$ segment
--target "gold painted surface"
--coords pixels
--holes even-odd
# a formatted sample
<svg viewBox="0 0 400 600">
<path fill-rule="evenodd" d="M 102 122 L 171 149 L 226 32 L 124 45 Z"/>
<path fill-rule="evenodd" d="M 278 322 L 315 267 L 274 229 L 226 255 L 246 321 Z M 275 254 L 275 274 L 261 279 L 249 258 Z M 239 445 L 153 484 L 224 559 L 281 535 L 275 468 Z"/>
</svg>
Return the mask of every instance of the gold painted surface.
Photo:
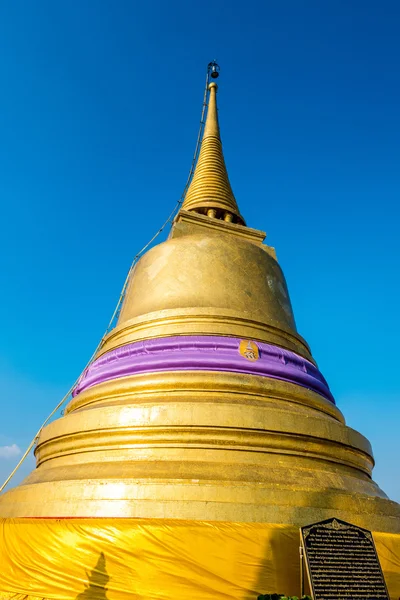
<svg viewBox="0 0 400 600">
<path fill-rule="evenodd" d="M 277 261 L 275 248 L 261 243 L 266 239 L 266 233 L 262 231 L 238 224 L 229 223 L 224 221 L 212 219 L 197 213 L 191 212 L 181 209 L 175 219 L 170 237 L 174 238 L 201 232 L 208 234 L 220 235 L 222 233 L 228 233 L 259 245 Z"/>
<path fill-rule="evenodd" d="M 159 310 L 127 320 L 120 320 L 118 324 L 104 339 L 103 345 L 97 354 L 97 358 L 110 350 L 126 344 L 149 339 L 164 337 L 184 335 L 217 335 L 251 339 L 277 345 L 294 352 L 315 363 L 309 351 L 307 343 L 298 335 L 280 326 L 278 322 L 271 319 L 269 323 L 263 323 L 257 320 L 257 315 L 240 314 L 233 310 L 201 308 L 190 308 Z M 135 303 L 132 291 L 130 296 Z"/>
<path fill-rule="evenodd" d="M 181 209 L 175 218 L 173 228 L 169 237 L 179 237 L 193 233 L 214 234 L 219 235 L 222 233 L 229 233 L 236 237 L 239 237 L 257 244 L 260 246 L 266 237 L 266 233 L 262 231 L 238 224 L 235 224 L 219 220 L 200 214 Z"/>
<path fill-rule="evenodd" d="M 138 445 L 159 454 L 158 448 L 181 446 L 183 455 L 186 448 L 207 448 L 218 453 L 222 461 L 227 460 L 220 453 L 220 448 L 263 453 L 275 452 L 290 453 L 299 457 L 304 455 L 348 465 L 361 470 L 369 475 L 373 465 L 370 446 L 365 438 L 353 430 L 331 419 L 308 416 L 306 424 L 302 414 L 278 409 L 265 409 L 259 406 L 247 406 L 207 403 L 177 403 L 172 401 L 167 404 L 162 402 L 139 405 L 109 406 L 71 413 L 61 421 L 55 421 L 46 428 L 36 449 L 37 461 L 53 459 L 61 453 L 70 455 L 91 450 L 90 460 L 97 447 L 108 447 L 120 459 L 124 459 L 124 448 L 134 448 Z"/>
<path fill-rule="evenodd" d="M 233 214 L 238 222 L 244 223 L 239 211 L 230 183 L 224 159 L 220 135 L 216 102 L 217 84 L 211 83 L 209 87 L 210 92 L 207 116 L 200 152 L 194 175 L 183 204 L 185 210 L 194 210 L 207 213 L 207 209 L 218 209 L 222 217 L 226 211 Z"/>
<path fill-rule="evenodd" d="M 208 402 L 260 406 L 266 409 L 273 408 L 287 409 L 293 412 L 301 412 L 304 418 L 322 413 L 344 423 L 344 418 L 337 406 L 316 393 L 304 387 L 280 380 L 259 376 L 254 376 L 242 373 L 224 372 L 186 371 L 146 373 L 120 378 L 91 387 L 72 399 L 66 408 L 66 413 L 95 405 L 109 406 L 119 404 L 141 403 L 166 401 L 183 402 L 189 400 L 193 403 Z"/>
<path fill-rule="evenodd" d="M 270 324 L 296 334 L 293 314 L 285 279 L 277 262 L 265 251 L 263 246 L 239 238 L 233 239 L 233 234 L 221 232 L 218 236 L 195 231 L 183 237 L 172 238 L 148 251 L 140 260 L 135 269 L 120 316 L 119 323 L 146 314 L 162 310 L 181 309 L 214 309 L 235 311 L 238 318 L 249 317 L 262 323 Z"/>
</svg>

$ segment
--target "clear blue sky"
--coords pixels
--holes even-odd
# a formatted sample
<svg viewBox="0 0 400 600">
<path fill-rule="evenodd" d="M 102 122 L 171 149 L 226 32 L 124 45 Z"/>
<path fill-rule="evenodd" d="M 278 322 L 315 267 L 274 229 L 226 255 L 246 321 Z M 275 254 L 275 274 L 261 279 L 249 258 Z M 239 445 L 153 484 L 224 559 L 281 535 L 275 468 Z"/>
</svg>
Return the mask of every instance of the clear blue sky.
<svg viewBox="0 0 400 600">
<path fill-rule="evenodd" d="M 85 0 L 75 1 L 14 0 L 0 5 L 0 190 L 1 206 L 0 267 L 1 287 L 0 386 L 1 392 L 0 479 L 13 467 L 19 449 L 26 446 L 40 424 L 82 369 L 106 326 L 133 256 L 155 232 L 180 196 L 189 169 L 198 128 L 206 65 L 215 56 L 221 65 L 219 104 L 225 155 L 234 192 L 248 225 L 268 231 L 268 242 L 275 247 L 288 282 L 299 331 L 307 339 L 347 421 L 372 441 L 377 461 L 375 478 L 392 498 L 399 500 L 398 439 L 400 387 L 398 374 L 399 306 L 400 93 L 399 72 L 400 43 L 399 39 L 400 5 L 397 1 L 341 0 L 210 1 L 196 2 L 170 0 L 147 2 Z"/>
</svg>

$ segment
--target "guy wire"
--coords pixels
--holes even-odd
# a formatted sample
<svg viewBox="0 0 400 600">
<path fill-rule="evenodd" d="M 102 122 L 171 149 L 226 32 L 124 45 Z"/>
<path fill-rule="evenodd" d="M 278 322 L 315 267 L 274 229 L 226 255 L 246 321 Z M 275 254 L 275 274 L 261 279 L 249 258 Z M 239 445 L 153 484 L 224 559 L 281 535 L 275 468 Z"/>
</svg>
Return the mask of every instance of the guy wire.
<svg viewBox="0 0 400 600">
<path fill-rule="evenodd" d="M 207 104 L 209 77 L 209 67 L 207 71 L 200 124 L 194 153 L 188 177 L 182 194 L 171 213 L 161 227 L 138 253 L 134 257 L 121 291 L 117 304 L 107 327 L 101 339 L 81 373 L 83 373 L 91 364 L 94 360 L 97 353 L 101 347 L 105 338 L 113 327 L 115 322 L 118 318 L 132 273 L 139 259 L 149 247 L 163 231 L 167 226 L 169 222 L 172 226 L 175 217 L 184 201 L 188 189 L 192 180 L 200 149 L 203 131 L 205 122 L 204 119 Z M 16 466 L 1 486 L 0 493 L 1 494 L 18 470 L 36 444 L 42 431 L 50 420 L 61 408 L 71 395 L 81 376 L 80 374 L 68 391 L 42 424 L 26 450 Z"/>
</svg>

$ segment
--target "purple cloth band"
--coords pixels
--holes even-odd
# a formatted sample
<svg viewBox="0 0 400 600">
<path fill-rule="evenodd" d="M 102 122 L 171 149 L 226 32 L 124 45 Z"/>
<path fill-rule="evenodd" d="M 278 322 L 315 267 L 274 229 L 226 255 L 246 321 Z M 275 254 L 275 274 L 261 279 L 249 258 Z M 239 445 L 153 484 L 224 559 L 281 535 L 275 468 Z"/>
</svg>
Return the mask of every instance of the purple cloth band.
<svg viewBox="0 0 400 600">
<path fill-rule="evenodd" d="M 324 378 L 320 372 L 311 362 L 292 352 L 276 346 L 263 343 L 256 343 L 259 353 L 259 360 L 251 361 L 239 353 L 240 339 L 228 337 L 206 336 L 177 336 L 173 337 L 153 339 L 125 345 L 107 353 L 92 363 L 83 373 L 73 392 L 73 397 L 95 385 L 114 379 L 137 374 L 165 371 L 198 370 L 234 372 L 273 378 L 282 380 L 308 388 L 334 403 L 334 399 Z"/>
</svg>

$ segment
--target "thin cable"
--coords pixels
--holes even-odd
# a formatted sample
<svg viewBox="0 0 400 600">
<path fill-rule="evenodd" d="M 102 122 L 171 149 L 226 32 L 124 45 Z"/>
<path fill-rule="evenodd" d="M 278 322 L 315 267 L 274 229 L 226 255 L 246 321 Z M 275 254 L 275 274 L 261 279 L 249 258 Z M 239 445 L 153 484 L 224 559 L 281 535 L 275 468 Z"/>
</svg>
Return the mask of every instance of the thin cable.
<svg viewBox="0 0 400 600">
<path fill-rule="evenodd" d="M 131 275 L 135 266 L 139 259 L 148 248 L 162 232 L 168 224 L 173 222 L 173 219 L 178 211 L 182 203 L 182 199 L 180 199 L 175 206 L 173 210 L 168 217 L 161 227 L 154 235 L 144 247 L 136 254 L 133 260 L 127 275 L 122 289 L 120 295 L 118 302 L 107 327 L 105 333 L 102 338 L 99 345 L 100 346 L 106 336 L 113 327 L 113 323 L 118 316 L 123 303 L 124 299 Z"/>
<path fill-rule="evenodd" d="M 193 176 L 199 152 L 204 125 L 205 124 L 204 117 L 205 112 L 207 105 L 207 100 L 209 77 L 209 67 L 207 70 L 206 80 L 203 99 L 202 111 L 199 130 L 194 154 L 189 174 L 183 193 L 181 197 L 180 203 L 183 203 L 185 197 Z"/>
<path fill-rule="evenodd" d="M 150 240 L 135 256 L 126 278 L 117 304 L 105 332 L 82 372 L 86 371 L 94 359 L 98 351 L 101 347 L 106 336 L 112 327 L 113 323 L 119 312 L 122 305 L 132 272 L 136 264 L 141 256 L 164 229 L 173 218 L 182 203 L 182 199 L 180 199 L 162 226 Z M 79 376 L 62 399 L 53 410 L 43 423 L 32 440 L 27 449 L 16 466 L 0 488 L 0 494 L 8 484 L 20 467 L 36 443 L 43 429 L 54 415 L 63 405 L 69 398 L 79 381 Z"/>
<path fill-rule="evenodd" d="M 150 240 L 134 257 L 124 283 L 116 306 L 105 332 L 82 372 L 83 373 L 90 366 L 102 345 L 105 338 L 113 327 L 114 322 L 118 317 L 123 303 L 130 278 L 135 266 L 139 259 L 143 254 L 162 232 L 169 223 L 172 225 L 175 217 L 184 201 L 185 197 L 193 176 L 199 153 L 204 125 L 205 124 L 204 117 L 207 104 L 207 100 L 209 77 L 209 69 L 207 69 L 206 81 L 204 93 L 200 125 L 195 150 L 188 177 L 181 197 L 178 201 L 168 217 L 161 227 Z M 53 410 L 43 423 L 32 440 L 25 452 L 16 466 L 0 488 L 0 494 L 1 494 L 25 460 L 37 442 L 42 431 L 50 420 L 69 398 L 80 379 L 81 374 L 76 380 L 62 399 Z"/>
<path fill-rule="evenodd" d="M 105 337 L 113 327 L 114 320 L 118 318 L 124 299 L 132 272 L 137 262 L 142 255 L 161 233 L 169 223 L 173 224 L 173 220 L 184 200 L 192 179 L 197 161 L 201 144 L 202 135 L 205 123 L 204 118 L 205 112 L 207 105 L 207 99 L 209 79 L 209 67 L 207 70 L 200 123 L 195 149 L 188 177 L 182 194 L 176 205 L 162 226 L 150 240 L 135 256 L 130 267 L 121 292 L 119 300 L 103 337 L 100 343 L 100 346 Z"/>
</svg>

